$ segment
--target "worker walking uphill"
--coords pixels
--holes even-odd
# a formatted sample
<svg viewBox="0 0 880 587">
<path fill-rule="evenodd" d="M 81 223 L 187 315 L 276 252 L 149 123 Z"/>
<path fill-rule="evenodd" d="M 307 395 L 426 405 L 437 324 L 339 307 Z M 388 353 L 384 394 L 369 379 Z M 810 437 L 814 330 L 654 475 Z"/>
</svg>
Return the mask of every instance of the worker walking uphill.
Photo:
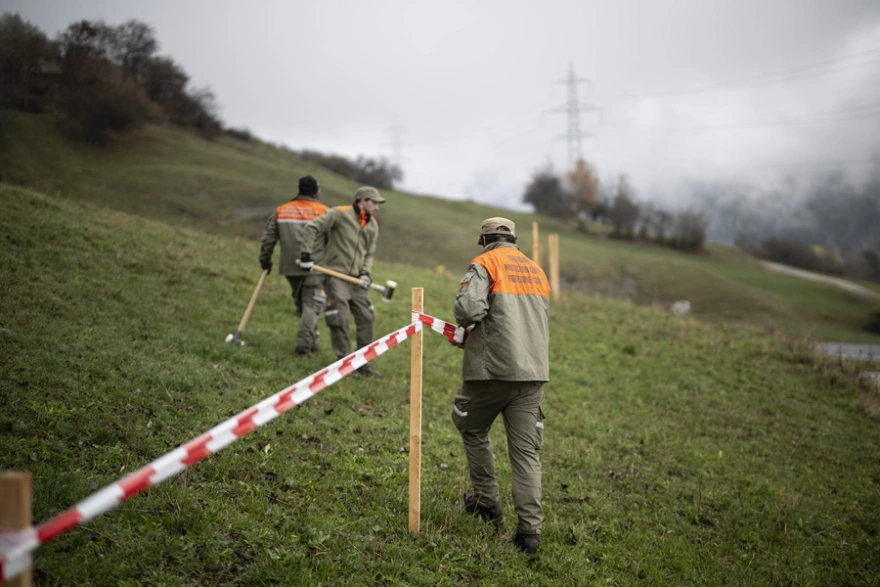
<svg viewBox="0 0 880 587">
<path fill-rule="evenodd" d="M 259 259 L 261 269 L 272 271 L 272 256 L 276 242 L 281 241 L 280 273 L 286 277 L 291 287 L 296 310 L 300 318 L 297 334 L 295 350 L 295 355 L 307 355 L 319 349 L 319 333 L 317 329 L 318 318 L 324 307 L 325 299 L 322 294 L 323 277 L 311 273 L 297 264 L 302 250 L 303 231 L 308 222 L 324 214 L 328 207 L 318 201 L 320 197 L 320 187 L 318 181 L 310 174 L 299 179 L 297 196 L 289 202 L 278 207 L 268 220 L 264 229 Z M 310 251 L 316 260 L 320 260 L 323 253 L 323 241 L 310 243 Z"/>
<path fill-rule="evenodd" d="M 331 342 L 334 353 L 340 358 L 350 355 L 349 314 L 353 315 L 356 328 L 356 341 L 358 349 L 373 342 L 373 325 L 375 314 L 369 295 L 370 274 L 380 229 L 374 215 L 385 200 L 375 188 L 365 186 L 356 190 L 353 205 L 331 208 L 323 215 L 310 222 L 304 229 L 300 267 L 310 270 L 316 261 L 315 248 L 320 239 L 326 238 L 326 248 L 322 265 L 331 270 L 363 280 L 365 285 L 353 284 L 335 277 L 327 276 L 324 283 L 329 302 L 324 315 L 331 332 Z M 352 374 L 358 378 L 365 374 L 381 377 L 381 373 L 368 363 Z"/>
<path fill-rule="evenodd" d="M 517 249 L 514 222 L 495 216 L 482 222 L 479 243 L 484 249 L 471 263 L 461 282 L 454 304 L 454 315 L 459 325 L 471 329 L 463 343 L 462 385 L 454 400 L 452 419 L 462 436 L 473 492 L 464 494 L 465 510 L 500 526 L 502 519 L 501 501 L 489 435 L 490 428 L 499 413 L 503 416 L 512 470 L 512 491 L 517 521 L 514 543 L 524 552 L 533 553 L 538 549 L 543 518 L 541 483 L 542 472 L 538 452 L 543 442 L 543 386 L 549 379 L 549 285 L 542 269 Z"/>
</svg>

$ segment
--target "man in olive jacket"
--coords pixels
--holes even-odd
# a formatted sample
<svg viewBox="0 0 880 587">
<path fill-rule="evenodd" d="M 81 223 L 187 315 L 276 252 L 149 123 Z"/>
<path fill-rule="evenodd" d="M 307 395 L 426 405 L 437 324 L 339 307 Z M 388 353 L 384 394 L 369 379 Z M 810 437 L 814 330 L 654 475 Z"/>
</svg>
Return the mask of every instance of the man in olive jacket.
<svg viewBox="0 0 880 587">
<path fill-rule="evenodd" d="M 261 269 L 271 271 L 272 267 L 272 255 L 277 242 L 281 242 L 281 255 L 279 272 L 286 277 L 290 285 L 297 313 L 300 317 L 295 348 L 295 355 L 306 355 L 319 349 L 317 324 L 319 316 L 324 307 L 325 301 L 322 291 L 322 279 L 320 275 L 314 275 L 297 264 L 301 254 L 302 233 L 308 222 L 324 214 L 328 207 L 318 201 L 320 194 L 320 187 L 317 180 L 310 174 L 299 179 L 298 195 L 290 201 L 278 207 L 268 219 L 263 234 L 259 259 Z M 315 258 L 320 259 L 324 246 L 316 247 Z"/>
<path fill-rule="evenodd" d="M 494 217 L 482 222 L 479 243 L 484 249 L 471 263 L 461 282 L 454 304 L 454 316 L 460 326 L 470 329 L 463 345 L 463 383 L 454 400 L 452 419 L 462 436 L 474 492 L 464 495 L 465 510 L 501 526 L 502 514 L 500 496 L 489 432 L 498 414 L 503 416 L 512 468 L 512 492 L 518 521 L 514 538 L 517 547 L 530 554 L 538 550 L 543 516 L 541 501 L 541 465 L 538 454 L 543 442 L 543 386 L 549 379 L 549 287 L 544 271 L 516 248 L 515 224 L 506 218 Z"/>
<path fill-rule="evenodd" d="M 353 314 L 356 327 L 356 342 L 359 349 L 373 342 L 374 309 L 369 297 L 370 274 L 376 249 L 379 227 L 374 215 L 385 200 L 374 187 L 365 187 L 357 189 L 353 205 L 330 208 L 326 213 L 307 224 L 303 233 L 301 260 L 300 267 L 310 270 L 315 263 L 313 246 L 322 238 L 326 238 L 326 247 L 321 265 L 327 268 L 363 280 L 364 286 L 355 284 L 327 275 L 324 283 L 329 302 L 324 316 L 330 329 L 333 352 L 340 358 L 350 355 L 349 315 Z M 382 377 L 380 373 L 368 363 L 351 375 L 358 377 L 364 374 Z"/>
</svg>

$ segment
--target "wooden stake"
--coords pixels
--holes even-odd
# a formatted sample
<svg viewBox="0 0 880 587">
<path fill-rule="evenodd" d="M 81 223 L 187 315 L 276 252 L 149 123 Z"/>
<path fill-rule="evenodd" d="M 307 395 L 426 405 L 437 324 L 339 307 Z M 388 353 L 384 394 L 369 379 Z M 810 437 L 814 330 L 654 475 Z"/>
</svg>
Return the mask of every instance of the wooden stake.
<svg viewBox="0 0 880 587">
<path fill-rule="evenodd" d="M 409 530 L 412 535 L 418 534 L 420 527 L 420 476 L 421 454 L 422 389 L 423 379 L 422 375 L 423 359 L 423 330 L 421 330 L 411 337 L 411 373 L 410 396 L 410 432 L 409 455 Z M 412 311 L 422 313 L 423 309 L 423 288 L 412 288 Z"/>
<path fill-rule="evenodd" d="M 559 301 L 560 297 L 559 274 L 559 234 L 550 234 L 548 237 L 548 257 L 550 277 L 550 284 L 554 301 Z"/>
<path fill-rule="evenodd" d="M 31 473 L 7 471 L 0 473 L 0 528 L 11 530 L 21 530 L 29 528 L 32 522 L 31 517 L 32 506 L 31 489 Z M 27 568 L 18 576 L 1 584 L 11 587 L 30 587 L 32 583 L 32 568 Z"/>
<path fill-rule="evenodd" d="M 539 237 L 539 226 L 537 222 L 532 222 L 532 259 L 540 268 L 542 265 L 542 255 Z"/>
</svg>

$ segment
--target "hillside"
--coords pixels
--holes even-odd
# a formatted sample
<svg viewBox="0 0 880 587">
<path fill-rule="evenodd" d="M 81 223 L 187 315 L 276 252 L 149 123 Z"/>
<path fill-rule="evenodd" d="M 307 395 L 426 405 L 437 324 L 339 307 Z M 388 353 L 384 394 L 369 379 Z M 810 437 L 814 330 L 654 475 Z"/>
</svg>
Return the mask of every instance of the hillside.
<svg viewBox="0 0 880 587">
<path fill-rule="evenodd" d="M 37 585 L 547 585 L 619 584 L 624 585 L 871 585 L 880 574 L 880 467 L 874 450 L 880 441 L 880 397 L 857 384 L 855 373 L 812 356 L 787 340 L 744 325 L 710 324 L 621 301 L 571 293 L 551 309 L 551 383 L 547 385 L 544 499 L 547 515 L 541 556 L 530 562 L 511 546 L 509 521 L 499 536 L 461 512 L 460 494 L 468 487 L 461 446 L 447 413 L 459 378 L 460 352 L 433 333 L 425 333 L 422 531 L 415 539 L 406 532 L 407 466 L 409 352 L 406 344 L 375 360 L 385 379 L 341 382 L 206 460 L 37 550 L 34 563 Z M 295 322 L 286 285 L 274 275 L 259 300 L 240 347 L 222 342 L 235 327 L 256 281 L 252 243 L 161 223 L 94 206 L 0 185 L 0 230 L 4 236 L 0 296 L 0 469 L 28 470 L 34 475 L 34 518 L 41 522 L 334 359 L 329 351 L 295 363 L 291 357 Z M 407 267 L 407 285 L 393 304 L 377 304 L 377 335 L 409 323 L 408 287 L 425 287 L 427 313 L 447 317 L 458 279 L 426 269 Z M 500 423 L 492 432 L 507 500 L 510 472 Z M 377 273 L 400 271 L 402 266 L 379 262 Z"/>
<path fill-rule="evenodd" d="M 382 261 L 444 271 L 457 278 L 477 251 L 474 238 L 481 219 L 496 215 L 507 215 L 517 223 L 521 249 L 531 253 L 531 222 L 539 222 L 544 245 L 548 233 L 560 234 L 561 277 L 564 289 L 625 299 L 644 305 L 668 306 L 676 300 L 690 300 L 695 315 L 703 319 L 756 323 L 821 340 L 878 343 L 880 336 L 863 331 L 871 312 L 880 311 L 880 303 L 824 285 L 766 272 L 757 261 L 733 248 L 711 245 L 706 253 L 694 256 L 651 245 L 625 243 L 585 235 L 553 219 L 507 211 L 472 203 L 392 191 L 380 213 L 382 232 L 378 254 Z M 291 152 L 258 142 L 247 143 L 226 137 L 211 142 L 174 128 L 147 127 L 118 140 L 111 148 L 95 147 L 69 141 L 56 130 L 55 118 L 4 111 L 8 139 L 0 147 L 0 180 L 33 188 L 48 194 L 91 203 L 175 225 L 195 228 L 216 235 L 258 240 L 267 214 L 293 195 L 298 177 L 311 172 L 321 180 L 325 203 L 335 205 L 349 202 L 357 184 L 301 161 Z M 407 270 L 397 270 L 378 278 L 405 280 Z M 257 242 L 250 243 L 252 257 L 256 266 Z"/>
</svg>

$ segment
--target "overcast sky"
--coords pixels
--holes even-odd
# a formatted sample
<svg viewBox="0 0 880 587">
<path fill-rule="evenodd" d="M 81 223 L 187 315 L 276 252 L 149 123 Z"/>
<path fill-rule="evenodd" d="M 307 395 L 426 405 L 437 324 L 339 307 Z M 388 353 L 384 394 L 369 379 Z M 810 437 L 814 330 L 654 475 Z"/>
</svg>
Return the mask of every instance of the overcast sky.
<svg viewBox="0 0 880 587">
<path fill-rule="evenodd" d="M 421 2 L 417 0 L 202 0 L 0 0 L 0 11 L 16 12 L 53 38 L 71 23 L 85 18 L 116 25 L 133 18 L 153 26 L 162 56 L 170 56 L 190 75 L 192 87 L 208 87 L 215 93 L 225 125 L 247 129 L 262 139 L 296 149 L 306 148 L 349 156 L 384 156 L 401 164 L 405 174 L 403 189 L 455 199 L 469 199 L 519 209 L 524 188 L 536 171 L 550 165 L 558 172 L 567 170 L 572 149 L 577 147 L 605 181 L 626 172 L 641 198 L 668 199 L 682 181 L 748 179 L 764 183 L 837 165 L 857 176 L 880 164 L 880 1 L 876 0 L 490 0 Z M 577 125 L 570 115 L 571 89 L 577 92 Z M 575 130 L 594 136 L 568 140 Z"/>
</svg>

